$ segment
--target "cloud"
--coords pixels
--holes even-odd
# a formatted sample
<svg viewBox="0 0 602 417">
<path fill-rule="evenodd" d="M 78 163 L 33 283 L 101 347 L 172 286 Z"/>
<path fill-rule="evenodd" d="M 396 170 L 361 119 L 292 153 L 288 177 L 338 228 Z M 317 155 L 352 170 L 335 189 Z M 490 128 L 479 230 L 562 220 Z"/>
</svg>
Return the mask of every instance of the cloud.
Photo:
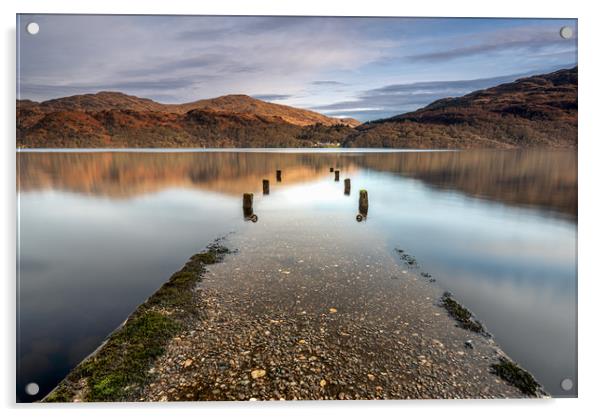
<svg viewBox="0 0 602 417">
<path fill-rule="evenodd" d="M 153 81 L 126 81 L 110 83 L 88 84 L 36 84 L 26 83 L 19 86 L 19 90 L 20 96 L 47 97 L 60 97 L 88 93 L 95 93 L 99 91 L 117 91 L 119 92 L 137 90 L 138 91 L 153 91 L 153 96 L 156 100 L 160 97 L 169 101 L 177 101 L 177 98 L 172 95 L 165 93 L 172 91 L 191 86 L 194 82 L 186 79 L 158 79 Z"/>
<path fill-rule="evenodd" d="M 319 81 L 314 81 L 310 84 L 317 86 L 343 86 L 348 85 L 345 83 L 336 81 L 328 80 L 317 80 Z"/>
<path fill-rule="evenodd" d="M 130 68 L 119 71 L 118 74 L 123 77 L 141 77 L 158 75 L 180 70 L 185 69 L 215 68 L 217 63 L 221 63 L 221 56 L 215 55 L 203 54 L 203 55 L 181 58 L 176 59 L 156 65 L 151 65 L 133 68 Z"/>
<path fill-rule="evenodd" d="M 155 98 L 168 90 L 182 102 L 228 94 L 259 94 L 267 90 L 280 95 L 289 95 L 303 90 L 324 71 L 352 70 L 384 55 L 385 44 L 381 40 L 368 37 L 344 19 L 324 18 L 172 16 L 104 16 L 82 15 L 44 15 L 32 17 L 40 22 L 44 36 L 34 37 L 22 34 L 20 52 L 21 70 L 19 76 L 21 94 L 33 99 L 47 99 L 62 91 L 88 91 L 93 88 L 124 88 L 126 93 Z M 159 84 L 166 79 L 165 87 Z"/>
<path fill-rule="evenodd" d="M 277 18 L 260 16 L 234 19 L 231 17 L 217 16 L 211 18 L 211 21 L 201 27 L 183 31 L 178 33 L 176 37 L 179 40 L 184 40 L 205 41 L 209 38 L 213 37 L 234 36 L 251 36 L 263 34 L 267 32 L 276 33 L 288 32 L 307 23 L 307 19 L 302 17 L 283 16 Z M 239 23 L 243 20 L 243 24 Z"/>
<path fill-rule="evenodd" d="M 484 55 L 514 51 L 525 49 L 532 53 L 552 48 L 561 49 L 572 48 L 576 39 L 576 32 L 573 40 L 568 41 L 560 37 L 558 29 L 553 27 L 542 27 L 538 25 L 500 30 L 481 36 L 476 43 L 473 38 L 460 37 L 455 40 L 454 44 L 463 46 L 441 49 L 429 52 L 410 55 L 405 58 L 410 60 L 431 63 L 440 62 L 479 55 Z"/>
<path fill-rule="evenodd" d="M 293 95 L 285 94 L 268 94 L 260 95 L 262 94 L 258 95 L 253 95 L 253 97 L 258 99 L 260 100 L 269 101 L 273 101 L 284 100 L 293 97 Z"/>
</svg>

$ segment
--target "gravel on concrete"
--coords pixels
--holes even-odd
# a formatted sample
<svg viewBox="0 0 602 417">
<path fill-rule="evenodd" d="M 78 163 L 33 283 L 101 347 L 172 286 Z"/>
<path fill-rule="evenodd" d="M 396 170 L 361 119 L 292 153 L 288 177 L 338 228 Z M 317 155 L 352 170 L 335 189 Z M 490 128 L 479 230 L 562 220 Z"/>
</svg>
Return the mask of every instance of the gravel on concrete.
<svg viewBox="0 0 602 417">
<path fill-rule="evenodd" d="M 460 327 L 440 304 L 442 291 L 430 276 L 400 260 L 397 251 L 368 228 L 333 222 L 323 233 L 306 218 L 304 227 L 291 223 L 288 228 L 281 223 L 274 229 L 264 216 L 252 233 L 237 233 L 223 243 L 238 252 L 227 256 L 222 263 L 211 265 L 194 292 L 195 314 L 190 316 L 183 330 L 169 342 L 163 355 L 158 358 L 149 370 L 150 380 L 137 394 L 136 401 L 372 399 L 482 398 L 514 398 L 526 395 L 491 372 L 491 365 L 505 356 L 493 339 Z"/>
</svg>

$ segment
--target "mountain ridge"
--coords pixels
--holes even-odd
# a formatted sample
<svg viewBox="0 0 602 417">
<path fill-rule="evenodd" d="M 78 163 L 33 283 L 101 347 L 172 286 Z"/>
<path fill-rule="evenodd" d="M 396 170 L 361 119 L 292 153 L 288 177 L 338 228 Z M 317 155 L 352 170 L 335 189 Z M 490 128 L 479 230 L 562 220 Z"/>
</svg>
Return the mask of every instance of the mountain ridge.
<svg viewBox="0 0 602 417">
<path fill-rule="evenodd" d="M 577 148 L 577 67 L 550 73 L 520 78 L 512 82 L 476 91 L 460 97 L 439 99 L 418 110 L 358 125 L 358 121 L 331 118 L 312 111 L 266 102 L 244 95 L 230 95 L 180 104 L 166 104 L 117 92 L 103 92 L 79 95 L 44 101 L 40 103 L 29 100 L 17 100 L 17 145 L 22 148 L 175 147 L 307 147 L 341 145 L 345 147 L 410 148 L 423 149 L 520 148 L 536 147 Z"/>
<path fill-rule="evenodd" d="M 357 126 L 361 122 L 350 118 L 332 118 L 313 111 L 284 105 L 266 102 L 243 94 L 233 94 L 178 104 L 168 104 L 160 103 L 148 98 L 144 98 L 113 91 L 100 91 L 96 93 L 81 94 L 38 102 L 27 100 L 17 100 L 17 107 L 21 106 L 29 109 L 38 108 L 43 112 L 62 111 L 88 111 L 121 110 L 146 111 L 183 114 L 193 110 L 202 110 L 242 114 L 251 114 L 269 117 L 279 117 L 290 124 L 304 126 L 320 123 L 326 126 L 341 124 L 351 126 Z"/>
</svg>

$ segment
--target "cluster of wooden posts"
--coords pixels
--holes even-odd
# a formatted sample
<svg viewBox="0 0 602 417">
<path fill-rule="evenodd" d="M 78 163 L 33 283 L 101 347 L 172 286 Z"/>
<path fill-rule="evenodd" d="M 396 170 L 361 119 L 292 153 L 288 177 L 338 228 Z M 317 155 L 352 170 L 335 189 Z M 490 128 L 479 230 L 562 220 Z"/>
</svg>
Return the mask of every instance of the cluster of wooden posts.
<svg viewBox="0 0 602 417">
<path fill-rule="evenodd" d="M 356 221 L 360 222 L 366 219 L 368 214 L 368 195 L 367 190 L 363 189 L 359 191 L 359 212 L 356 217 Z M 351 189 L 351 178 L 344 178 L 344 195 L 350 195 Z M 330 172 L 334 172 L 334 181 L 340 181 L 340 171 L 333 168 L 335 167 L 330 167 Z"/>
<path fill-rule="evenodd" d="M 243 193 L 243 212 L 245 220 L 249 220 L 253 222 L 258 222 L 258 216 L 253 211 L 253 193 Z M 359 212 L 356 217 L 356 221 L 360 222 L 366 219 L 368 214 L 368 195 L 367 190 L 361 189 L 363 190 L 359 190 Z M 351 187 L 351 178 L 344 178 L 344 195 L 350 195 Z M 270 183 L 268 179 L 262 179 L 263 193 L 265 195 L 269 195 L 270 191 Z M 330 172 L 334 172 L 334 181 L 339 182 L 340 180 L 340 171 L 333 168 L 335 167 L 330 167 Z M 282 182 L 282 170 L 276 170 L 276 182 Z"/>
<path fill-rule="evenodd" d="M 254 222 L 258 222 L 258 216 L 254 213 L 253 208 L 253 193 L 243 193 L 243 212 L 245 220 L 248 220 Z M 263 179 L 262 181 L 263 195 L 269 195 L 270 191 L 270 184 L 269 179 Z M 276 181 L 281 183 L 282 179 L 282 171 L 277 169 L 276 174 Z"/>
</svg>

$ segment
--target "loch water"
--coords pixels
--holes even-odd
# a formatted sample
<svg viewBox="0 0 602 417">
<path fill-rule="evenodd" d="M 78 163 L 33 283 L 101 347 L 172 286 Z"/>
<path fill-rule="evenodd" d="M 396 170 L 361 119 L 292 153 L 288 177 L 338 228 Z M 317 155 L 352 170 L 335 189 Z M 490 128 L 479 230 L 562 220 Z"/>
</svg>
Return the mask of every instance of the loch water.
<svg viewBox="0 0 602 417">
<path fill-rule="evenodd" d="M 553 396 L 575 396 L 577 392 L 577 160 L 576 151 L 478 151 L 294 150 L 172 150 L 18 151 L 17 344 L 17 400 L 25 403 L 42 398 L 191 256 L 220 236 L 276 231 L 283 226 L 305 232 L 301 219 L 310 217 L 329 238 L 360 251 L 362 242 L 350 242 L 345 231 L 362 228 L 385 243 L 386 250 L 402 249 L 417 260 L 420 270 L 433 276 L 436 285 L 450 292 L 482 321 L 504 351 L 537 378 Z M 359 189 L 368 190 L 369 206 L 367 218 L 357 222 Z M 242 193 L 254 193 L 255 223 L 242 210 Z M 29 397 L 23 388 L 32 381 L 40 386 L 39 394 Z M 567 377 L 575 382 L 571 391 L 563 391 L 559 383 Z M 262 194 L 262 179 L 270 180 L 270 194 Z M 351 192 L 344 193 L 345 178 L 351 179 Z M 340 182 L 336 182 L 330 168 L 340 171 Z M 276 181 L 276 170 L 282 170 L 282 181 Z M 282 246 L 280 250 L 294 252 L 294 248 Z M 311 233 L 298 233 L 311 240 Z"/>
</svg>

